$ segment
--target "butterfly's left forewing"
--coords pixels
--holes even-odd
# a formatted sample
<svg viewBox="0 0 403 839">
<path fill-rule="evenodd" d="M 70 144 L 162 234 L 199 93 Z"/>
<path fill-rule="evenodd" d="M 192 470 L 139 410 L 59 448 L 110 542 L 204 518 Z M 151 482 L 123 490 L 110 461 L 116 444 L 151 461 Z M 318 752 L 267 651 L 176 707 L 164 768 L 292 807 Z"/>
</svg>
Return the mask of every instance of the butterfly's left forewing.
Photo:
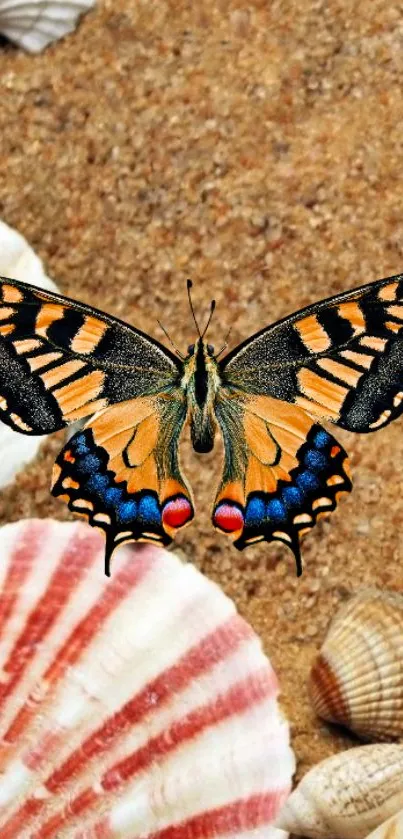
<svg viewBox="0 0 403 839">
<path fill-rule="evenodd" d="M 17 281 L 0 278 L 0 419 L 19 432 L 38 435 L 50 433 L 112 404 L 133 398 L 170 389 L 178 377 L 178 361 L 172 353 L 147 335 L 91 307 Z"/>
</svg>

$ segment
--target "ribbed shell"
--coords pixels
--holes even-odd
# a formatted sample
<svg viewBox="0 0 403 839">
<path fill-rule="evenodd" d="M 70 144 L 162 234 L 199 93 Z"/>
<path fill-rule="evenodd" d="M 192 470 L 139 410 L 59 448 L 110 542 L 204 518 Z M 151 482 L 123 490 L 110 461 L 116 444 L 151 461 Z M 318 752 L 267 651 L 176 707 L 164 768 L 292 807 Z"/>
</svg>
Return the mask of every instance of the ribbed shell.
<svg viewBox="0 0 403 839">
<path fill-rule="evenodd" d="M 402 839 L 403 835 L 403 809 L 395 816 L 388 820 L 368 836 L 367 839 Z"/>
<path fill-rule="evenodd" d="M 0 276 L 24 281 L 45 289 L 58 292 L 58 288 L 52 280 L 46 276 L 42 262 L 22 235 L 17 231 L 0 220 Z M 44 440 L 43 436 L 35 436 L 18 433 L 3 423 L 0 423 L 0 488 L 11 482 L 23 466 L 35 456 Z"/>
<path fill-rule="evenodd" d="M 399 594 L 370 590 L 366 590 L 354 597 L 337 613 L 317 659 L 313 666 L 310 678 L 310 692 L 313 705 L 318 715 L 329 721 L 345 725 L 364 739 L 379 740 L 403 737 L 403 597 Z"/>
<path fill-rule="evenodd" d="M 39 52 L 54 41 L 73 31 L 77 24 L 79 16 L 94 5 L 95 0 L 42 0 L 0 0 L 0 33 L 16 44 L 29 52 L 35 53 Z"/>
<path fill-rule="evenodd" d="M 119 836 L 134 839 L 276 839 L 269 826 L 288 795 L 294 764 L 287 723 L 277 707 L 277 679 L 252 629 L 237 615 L 234 605 L 215 584 L 168 552 L 151 546 L 118 549 L 110 580 L 102 572 L 103 537 L 83 524 L 33 520 L 9 525 L 0 529 L 0 738 L 0 839 L 114 839 Z"/>
<path fill-rule="evenodd" d="M 314 839 L 365 839 L 367 834 L 403 808 L 403 746 L 396 744 L 377 744 L 358 747 L 326 759 L 310 770 L 304 777 L 283 808 L 276 824 L 280 828 Z"/>
</svg>

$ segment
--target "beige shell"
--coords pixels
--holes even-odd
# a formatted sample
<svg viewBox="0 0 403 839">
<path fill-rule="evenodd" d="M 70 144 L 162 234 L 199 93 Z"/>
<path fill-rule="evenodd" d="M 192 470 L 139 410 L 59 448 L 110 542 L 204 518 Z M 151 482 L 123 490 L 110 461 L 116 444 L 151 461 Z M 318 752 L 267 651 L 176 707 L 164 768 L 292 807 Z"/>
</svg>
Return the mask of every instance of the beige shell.
<svg viewBox="0 0 403 839">
<path fill-rule="evenodd" d="M 402 839 L 403 835 L 403 809 L 397 815 L 389 819 L 367 837 L 367 839 Z"/>
<path fill-rule="evenodd" d="M 403 808 L 403 746 L 396 744 L 377 744 L 358 747 L 326 759 L 309 771 L 289 798 L 275 823 L 277 827 L 314 839 L 365 839 L 367 834 Z"/>
<path fill-rule="evenodd" d="M 309 686 L 313 705 L 318 715 L 326 720 L 344 725 L 364 739 L 381 740 L 397 738 L 403 735 L 403 597 L 399 594 L 371 589 L 360 593 L 345 604 L 336 615 L 317 659 L 312 668 Z"/>
</svg>

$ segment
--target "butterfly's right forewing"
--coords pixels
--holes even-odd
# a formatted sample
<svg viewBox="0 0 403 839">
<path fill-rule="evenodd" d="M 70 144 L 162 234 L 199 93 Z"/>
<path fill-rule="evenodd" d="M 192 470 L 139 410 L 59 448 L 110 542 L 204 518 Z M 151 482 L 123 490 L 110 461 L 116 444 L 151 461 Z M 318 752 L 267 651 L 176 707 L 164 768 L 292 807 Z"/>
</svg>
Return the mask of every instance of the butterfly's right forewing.
<svg viewBox="0 0 403 839">
<path fill-rule="evenodd" d="M 387 424 L 402 413 L 403 403 L 403 275 L 397 275 L 317 303 L 254 335 L 222 360 L 220 368 L 224 382 L 249 393 L 269 395 L 302 407 L 314 416 L 331 421 L 349 430 L 360 432 L 369 432 Z"/>
</svg>

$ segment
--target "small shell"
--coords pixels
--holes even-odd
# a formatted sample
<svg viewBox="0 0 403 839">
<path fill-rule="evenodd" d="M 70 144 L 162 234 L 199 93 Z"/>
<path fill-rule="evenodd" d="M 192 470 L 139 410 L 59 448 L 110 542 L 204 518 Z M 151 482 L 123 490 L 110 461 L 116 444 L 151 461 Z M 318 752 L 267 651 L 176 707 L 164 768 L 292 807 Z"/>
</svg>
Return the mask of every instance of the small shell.
<svg viewBox="0 0 403 839">
<path fill-rule="evenodd" d="M 58 291 L 57 286 L 45 275 L 42 263 L 22 235 L 12 228 L 0 221 L 0 276 L 21 280 L 51 291 Z M 32 436 L 17 433 L 3 423 L 0 423 L 0 488 L 5 486 L 12 481 L 23 465 L 33 459 L 44 439 L 42 436 Z"/>
<path fill-rule="evenodd" d="M 403 833 L 403 809 L 395 816 L 389 819 L 367 837 L 367 839 L 402 839 Z"/>
<path fill-rule="evenodd" d="M 403 808 L 403 746 L 396 744 L 376 744 L 355 748 L 324 760 L 308 772 L 285 804 L 276 823 L 280 828 L 300 834 L 311 839 L 364 839 L 368 833 Z"/>
<path fill-rule="evenodd" d="M 370 590 L 366 590 L 351 599 L 336 615 L 320 653 L 312 669 L 310 680 L 310 691 L 313 705 L 318 715 L 327 720 L 344 725 L 365 739 L 383 740 L 403 736 L 403 597 L 399 594 Z"/>
<path fill-rule="evenodd" d="M 20 47 L 32 53 L 40 52 L 47 46 L 54 41 L 73 31 L 76 27 L 79 16 L 94 5 L 95 0 L 0 0 L 0 33 Z"/>
<path fill-rule="evenodd" d="M 192 565 L 185 565 L 172 554 L 150 545 L 118 550 L 111 580 L 98 570 L 104 546 L 102 537 L 83 524 L 33 520 L 5 526 L 0 531 L 0 770 L 0 839 L 115 839 L 119 838 L 178 839 L 276 839 L 270 827 L 289 792 L 294 765 L 288 726 L 277 705 L 277 680 L 254 632 L 237 614 L 233 603 Z"/>
</svg>

